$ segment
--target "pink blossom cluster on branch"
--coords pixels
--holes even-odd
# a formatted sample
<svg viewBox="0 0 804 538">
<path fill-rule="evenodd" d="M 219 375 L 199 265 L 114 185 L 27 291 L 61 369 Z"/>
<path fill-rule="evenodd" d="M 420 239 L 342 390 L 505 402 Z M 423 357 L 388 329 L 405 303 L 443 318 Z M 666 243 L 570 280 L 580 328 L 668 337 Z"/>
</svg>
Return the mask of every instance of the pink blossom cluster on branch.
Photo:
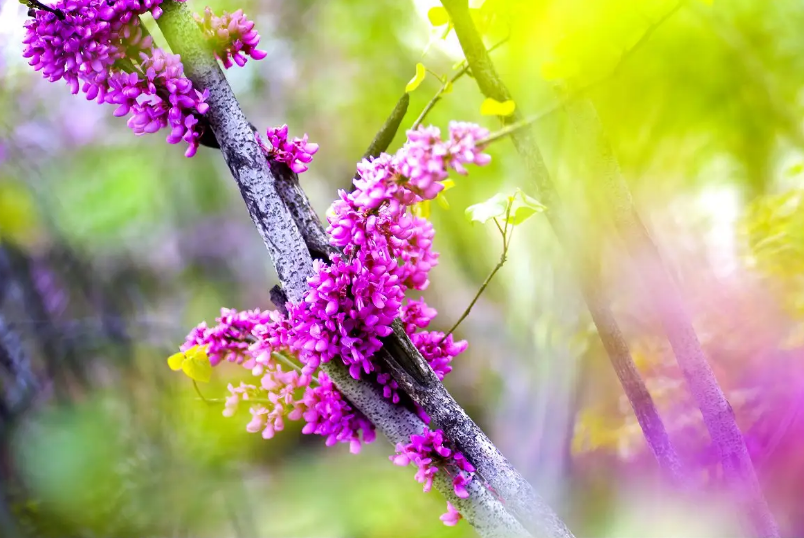
<svg viewBox="0 0 804 538">
<path fill-rule="evenodd" d="M 432 250 L 434 232 L 431 222 L 410 212 L 413 205 L 437 197 L 450 170 L 466 175 L 466 164 L 485 165 L 490 159 L 475 142 L 488 136 L 488 131 L 472 124 L 452 122 L 446 140 L 436 127 L 422 127 L 408 133 L 408 140 L 399 151 L 360 162 L 354 192 L 341 191 L 328 216 L 331 244 L 342 251 L 328 262 L 317 260 L 304 302 L 284 305 L 288 313 L 223 309 L 214 327 L 201 323 L 188 336 L 181 352 L 202 349 L 212 367 L 228 361 L 247 369 L 259 382 L 229 385 L 223 415 L 233 416 L 242 402 L 248 402 L 251 419 L 245 428 L 268 439 L 285 428 L 285 420 L 303 420 L 303 433 L 325 436 L 327 446 L 348 442 L 353 453 L 375 438 L 374 425 L 346 400 L 319 366 L 334 359 L 343 361 L 355 379 L 365 377 L 381 386 L 385 398 L 416 411 L 427 424 L 430 420 L 423 411 L 399 393 L 397 383 L 372 360 L 397 317 L 414 344 L 442 380 L 451 370 L 450 362 L 466 348 L 466 343 L 427 328 L 437 313 L 423 301 L 405 298 L 407 290 L 423 290 L 429 285 L 428 272 L 437 264 L 438 254 Z M 185 77 L 181 58 L 156 47 L 139 17 L 147 13 L 159 19 L 162 0 L 59 0 L 55 6 L 32 11 L 26 26 L 24 57 L 51 82 L 65 80 L 74 95 L 82 91 L 88 100 L 116 105 L 115 116 L 129 116 L 128 125 L 137 136 L 169 128 L 168 143 L 187 142 L 186 157 L 195 155 L 204 130 L 208 90 L 197 88 Z M 418 467 L 416 478 L 428 491 L 437 472 L 449 473 L 456 496 L 465 497 L 475 469 L 461 453 L 453 451 L 441 430 L 426 430 L 398 447 L 393 463 Z M 259 35 L 240 9 L 217 18 L 208 7 L 196 20 L 218 60 L 227 68 L 267 55 L 258 49 Z M 283 164 L 297 174 L 306 171 L 319 147 L 305 137 L 289 139 L 287 125 L 267 130 L 265 140 L 255 135 L 267 160 Z M 461 516 L 451 504 L 441 520 L 454 525 Z"/>
<path fill-rule="evenodd" d="M 182 351 L 204 346 L 213 365 L 226 361 L 239 364 L 261 379 L 259 384 L 230 386 L 224 414 L 231 415 L 240 402 L 251 400 L 249 431 L 261 431 L 267 439 L 283 428 L 285 419 L 306 421 L 303 433 L 324 435 L 328 445 L 348 441 L 353 452 L 374 438 L 373 424 L 345 401 L 318 366 L 332 360 L 342 360 L 354 378 L 367 377 L 383 386 L 383 395 L 397 405 L 408 405 L 428 422 L 422 410 L 400 396 L 396 383 L 372 359 L 398 317 L 407 333 L 441 380 L 451 371 L 451 360 L 466 349 L 466 343 L 427 328 L 437 313 L 421 299 L 413 300 L 404 297 L 408 290 L 424 290 L 429 284 L 428 275 L 439 257 L 432 249 L 434 231 L 430 222 L 411 213 L 412 205 L 437 197 L 450 169 L 465 175 L 465 164 L 485 165 L 490 160 L 474 142 L 488 136 L 488 131 L 473 124 L 452 122 L 446 140 L 434 126 L 408 132 L 408 142 L 393 155 L 384 154 L 360 163 L 353 193 L 341 192 L 328 213 L 330 242 L 342 251 L 328 262 L 316 260 L 314 276 L 308 282 L 310 289 L 301 303 L 286 303 L 287 314 L 255 310 L 242 312 L 223 309 L 214 328 L 202 323 L 189 334 Z M 460 497 L 469 496 L 466 488 L 475 470 L 462 454 L 453 450 L 440 430 L 428 430 L 397 446 L 397 455 L 390 457 L 397 465 L 417 465 L 416 478 L 428 492 L 435 474 L 450 467 L 454 492 Z M 318 146 L 308 144 L 306 136 L 288 144 L 285 126 L 267 133 L 275 153 L 270 157 L 292 165 L 297 159 L 305 164 Z M 296 364 L 297 370 L 285 371 L 277 358 Z M 458 512 L 448 512 L 444 521 L 454 523 Z"/>
<path fill-rule="evenodd" d="M 73 94 L 83 92 L 88 100 L 117 105 L 114 116 L 129 116 L 128 125 L 136 135 L 150 134 L 169 127 L 168 143 L 175 144 L 183 140 L 189 145 L 184 155 L 191 157 L 196 153 L 204 127 L 200 119 L 208 110 L 206 90 L 195 88 L 185 76 L 180 57 L 154 46 L 153 41 L 139 17 L 150 12 L 155 19 L 160 17 L 162 0 L 59 0 L 51 11 L 37 10 L 26 24 L 23 56 L 52 83 L 64 79 Z M 265 53 L 256 49 L 260 37 L 240 10 L 217 19 L 207 8 L 206 18 L 198 20 L 203 29 L 214 32 L 216 54 L 228 68 L 232 57 L 239 66 L 245 63 L 245 54 L 257 59 L 265 58 Z"/>
<path fill-rule="evenodd" d="M 215 57 L 220 60 L 226 69 L 232 67 L 233 62 L 241 67 L 245 65 L 249 56 L 256 60 L 260 60 L 266 57 L 267 53 L 256 48 L 261 38 L 254 28 L 254 22 L 249 20 L 240 9 L 231 14 L 224 12 L 222 16 L 218 17 L 207 6 L 202 17 L 195 15 L 197 21 L 212 48 Z"/>
</svg>

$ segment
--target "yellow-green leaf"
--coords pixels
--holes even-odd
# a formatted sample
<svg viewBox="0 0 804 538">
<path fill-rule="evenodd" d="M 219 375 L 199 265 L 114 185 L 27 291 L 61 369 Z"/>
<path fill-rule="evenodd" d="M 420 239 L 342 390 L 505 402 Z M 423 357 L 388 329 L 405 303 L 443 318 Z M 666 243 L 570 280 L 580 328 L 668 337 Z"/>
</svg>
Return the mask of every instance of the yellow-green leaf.
<svg viewBox="0 0 804 538">
<path fill-rule="evenodd" d="M 452 92 L 453 90 L 453 84 L 451 81 L 447 81 L 444 86 L 442 91 L 442 95 L 448 94 Z"/>
<path fill-rule="evenodd" d="M 427 15 L 429 20 L 431 24 L 435 27 L 441 26 L 450 22 L 449 16 L 445 8 L 438 6 L 439 7 L 434 7 L 429 10 Z"/>
<path fill-rule="evenodd" d="M 415 90 L 421 83 L 424 79 L 426 75 L 426 70 L 425 66 L 421 63 L 417 63 L 416 68 L 416 73 L 414 77 L 410 80 L 406 86 L 406 92 L 409 93 Z"/>
<path fill-rule="evenodd" d="M 185 359 L 185 355 L 184 352 L 179 352 L 169 357 L 167 361 L 169 366 L 171 370 L 176 371 L 180 370 Z"/>
<path fill-rule="evenodd" d="M 430 200 L 424 200 L 416 204 L 411 208 L 412 215 L 419 217 L 427 219 L 430 215 Z"/>
<path fill-rule="evenodd" d="M 439 206 L 446 210 L 449 210 L 450 206 L 444 194 L 448 190 L 455 186 L 455 182 L 452 180 L 446 180 L 442 182 L 443 187 L 444 187 L 442 191 L 440 191 L 436 198 L 436 202 L 440 205 Z"/>
<path fill-rule="evenodd" d="M 518 189 L 513 198 L 511 208 L 509 214 L 508 222 L 514 226 L 516 226 L 524 222 L 536 213 L 540 213 L 545 211 L 546 207 L 542 204 L 522 191 Z"/>
<path fill-rule="evenodd" d="M 207 353 L 203 352 L 188 357 L 182 364 L 182 370 L 187 376 L 196 381 L 203 382 L 209 382 L 211 377 L 212 369 Z"/>
<path fill-rule="evenodd" d="M 212 367 L 205 346 L 196 345 L 184 352 L 177 353 L 168 358 L 168 364 L 171 369 L 175 371 L 181 370 L 189 377 L 194 380 L 202 382 L 208 382 L 211 377 Z"/>
<path fill-rule="evenodd" d="M 472 222 L 476 222 L 485 223 L 494 218 L 503 217 L 506 213 L 510 199 L 503 194 L 498 193 L 488 200 L 479 204 L 475 204 L 467 208 L 465 212 L 466 217 Z"/>
<path fill-rule="evenodd" d="M 480 111 L 482 115 L 491 116 L 509 116 L 513 114 L 516 108 L 515 102 L 511 100 L 506 101 L 502 103 L 492 98 L 488 98 L 482 103 Z"/>
</svg>

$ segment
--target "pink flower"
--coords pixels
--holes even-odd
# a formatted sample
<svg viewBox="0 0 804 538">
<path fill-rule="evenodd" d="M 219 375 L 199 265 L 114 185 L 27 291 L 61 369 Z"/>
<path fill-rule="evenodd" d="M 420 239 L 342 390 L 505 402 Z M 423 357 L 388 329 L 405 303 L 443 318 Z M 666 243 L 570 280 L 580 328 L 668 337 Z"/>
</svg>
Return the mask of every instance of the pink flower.
<svg viewBox="0 0 804 538">
<path fill-rule="evenodd" d="M 195 14 L 196 21 L 212 47 L 215 55 L 223 64 L 226 69 L 232 67 L 233 63 L 241 67 L 245 65 L 248 55 L 256 60 L 264 59 L 268 54 L 256 48 L 261 38 L 254 28 L 254 23 L 247 18 L 240 9 L 230 14 L 225 12 L 219 18 L 207 7 L 202 18 Z"/>
<path fill-rule="evenodd" d="M 451 503 L 447 502 L 447 511 L 445 514 L 441 515 L 439 519 L 447 526 L 455 526 L 462 518 L 461 514 L 458 511 Z"/>
</svg>

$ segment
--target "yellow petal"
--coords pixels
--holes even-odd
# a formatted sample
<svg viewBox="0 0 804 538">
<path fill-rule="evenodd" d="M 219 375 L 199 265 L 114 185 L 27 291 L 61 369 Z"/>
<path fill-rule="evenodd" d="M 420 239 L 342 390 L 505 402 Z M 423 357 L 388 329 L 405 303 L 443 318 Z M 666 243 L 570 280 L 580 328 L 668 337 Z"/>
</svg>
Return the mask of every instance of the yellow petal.
<svg viewBox="0 0 804 538">
<path fill-rule="evenodd" d="M 417 63 L 416 68 L 416 74 L 409 82 L 406 86 L 406 92 L 409 93 L 415 90 L 421 83 L 424 79 L 426 75 L 426 71 L 425 66 L 421 63 Z"/>
<path fill-rule="evenodd" d="M 439 206 L 446 210 L 449 210 L 449 204 L 446 198 L 446 197 L 441 194 L 436 198 L 437 203 L 438 202 Z"/>
<path fill-rule="evenodd" d="M 442 183 L 443 187 L 442 193 L 447 191 L 455 186 L 455 182 L 450 179 L 448 179 L 444 181 Z"/>
<path fill-rule="evenodd" d="M 488 98 L 481 104 L 481 114 L 488 116 L 509 116 L 513 114 L 516 108 L 516 105 L 514 101 L 510 100 L 501 103 L 492 98 Z"/>
<path fill-rule="evenodd" d="M 171 370 L 176 371 L 180 370 L 185 359 L 185 355 L 182 351 L 169 357 L 167 361 L 169 366 Z"/>
</svg>

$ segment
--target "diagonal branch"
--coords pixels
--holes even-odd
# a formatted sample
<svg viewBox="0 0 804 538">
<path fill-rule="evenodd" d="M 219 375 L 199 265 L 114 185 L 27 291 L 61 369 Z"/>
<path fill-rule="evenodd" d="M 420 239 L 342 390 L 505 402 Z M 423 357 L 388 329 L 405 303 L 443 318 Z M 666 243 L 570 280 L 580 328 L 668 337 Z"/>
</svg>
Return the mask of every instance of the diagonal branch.
<svg viewBox="0 0 804 538">
<path fill-rule="evenodd" d="M 383 339 L 384 346 L 375 356 L 389 372 L 404 392 L 423 408 L 433 421 L 475 466 L 478 472 L 505 501 L 508 508 L 529 530 L 553 537 L 567 537 L 571 535 L 554 511 L 539 497 L 532 487 L 499 451 L 485 434 L 471 419 L 452 397 L 413 344 L 397 319 L 393 324 L 394 333 Z M 281 179 L 277 184 L 280 195 L 290 208 L 294 218 L 306 239 L 311 238 L 308 248 L 312 251 L 319 248 L 319 237 L 327 238 L 324 229 L 302 189 L 298 185 L 298 177 L 284 165 L 275 165 L 274 170 Z M 338 251 L 329 245 L 330 252 Z"/>
<path fill-rule="evenodd" d="M 187 76 L 197 87 L 209 90 L 209 120 L 224 157 L 246 203 L 249 212 L 268 249 L 287 297 L 292 301 L 302 301 L 307 289 L 306 279 L 313 273 L 312 258 L 298 225 L 276 189 L 280 183 L 261 153 L 240 107 L 219 66 L 209 52 L 187 6 L 172 0 L 162 3 L 164 13 L 157 21 L 173 51 L 181 55 Z M 392 443 L 408 443 L 411 434 L 420 433 L 426 426 L 413 413 L 384 399 L 374 386 L 364 381 L 352 379 L 344 365 L 335 360 L 321 366 L 348 400 L 374 423 Z M 478 481 L 469 499 L 457 499 L 450 484 L 437 483 L 443 495 L 457 507 L 471 524 L 485 536 L 529 536 L 522 526 Z M 297 211 L 309 206 L 300 189 L 291 189 L 291 193 L 298 201 Z M 451 411 L 465 414 L 451 398 Z M 417 352 L 411 361 L 428 365 Z M 316 235 L 314 230 L 308 230 L 308 239 Z M 455 440 L 458 449 L 471 457 Z"/>
<path fill-rule="evenodd" d="M 549 209 L 546 215 L 557 236 L 567 251 L 583 295 L 604 346 L 643 431 L 647 443 L 664 473 L 676 484 L 685 485 L 687 480 L 679 459 L 651 396 L 633 361 L 624 336 L 613 315 L 608 299 L 601 290 L 596 268 L 598 260 L 582 251 L 581 242 L 570 225 L 570 220 L 559 198 L 537 145 L 530 130 L 526 128 L 519 128 L 510 132 L 515 147 L 522 157 L 539 193 L 541 199 Z M 501 102 L 509 100 L 511 95 L 497 73 L 471 17 L 467 0 L 441 0 L 448 12 L 465 55 L 479 88 L 484 95 Z M 514 125 L 522 121 L 522 115 L 518 110 L 511 117 L 501 118 L 505 125 Z"/>
</svg>

